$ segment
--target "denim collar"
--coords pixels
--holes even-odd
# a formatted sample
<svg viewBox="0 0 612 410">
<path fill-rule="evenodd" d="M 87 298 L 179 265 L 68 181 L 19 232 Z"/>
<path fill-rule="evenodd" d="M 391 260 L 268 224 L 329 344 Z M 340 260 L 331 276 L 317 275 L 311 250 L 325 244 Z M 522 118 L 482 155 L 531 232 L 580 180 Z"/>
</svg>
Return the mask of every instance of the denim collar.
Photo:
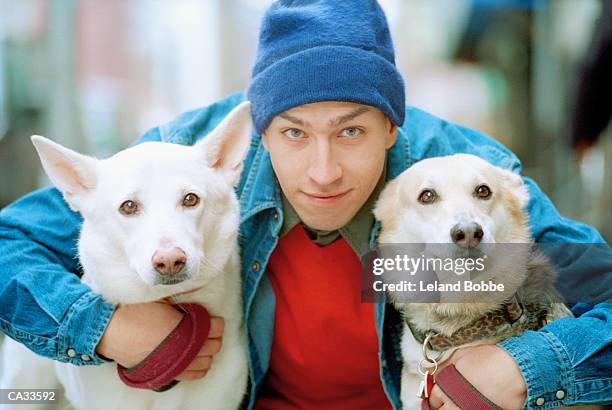
<svg viewBox="0 0 612 410">
<path fill-rule="evenodd" d="M 239 196 L 241 214 L 240 221 L 241 224 L 255 215 L 270 208 L 282 209 L 282 203 L 280 186 L 274 173 L 269 154 L 264 147 L 261 138 L 258 134 L 253 134 L 252 144 L 254 148 L 253 158 L 246 175 L 244 185 Z"/>
</svg>

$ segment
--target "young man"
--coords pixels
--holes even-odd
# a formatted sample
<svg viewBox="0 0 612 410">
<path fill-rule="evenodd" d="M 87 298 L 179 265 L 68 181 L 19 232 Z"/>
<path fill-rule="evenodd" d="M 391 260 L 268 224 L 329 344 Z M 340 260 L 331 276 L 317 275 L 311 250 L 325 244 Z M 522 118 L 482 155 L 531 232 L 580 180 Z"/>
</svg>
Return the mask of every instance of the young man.
<svg viewBox="0 0 612 410">
<path fill-rule="evenodd" d="M 404 83 L 394 64 L 394 53 L 384 13 L 375 1 L 310 1 L 284 1 L 273 4 L 264 17 L 256 63 L 247 96 L 238 93 L 210 106 L 184 115 L 168 125 L 150 130 L 138 142 L 155 140 L 188 145 L 205 136 L 231 109 L 247 97 L 251 102 L 256 133 L 237 190 L 240 200 L 243 291 L 250 374 L 249 408 L 400 408 L 399 387 L 401 364 L 399 345 L 400 318 L 390 305 L 360 303 L 359 254 L 375 243 L 378 227 L 370 210 L 384 184 L 420 159 L 460 152 L 474 153 L 493 163 L 518 172 L 521 164 L 512 153 L 485 135 L 404 106 Z M 78 281 L 75 253 L 80 217 L 69 210 L 56 189 L 44 189 L 23 198 L 0 212 L 0 323 L 2 330 L 40 354 L 77 365 L 99 364 L 107 357 L 128 367 L 140 361 L 176 326 L 180 314 L 163 303 L 116 307 L 107 303 Z M 463 349 L 452 358 L 460 372 L 487 397 L 507 408 L 534 407 L 549 408 L 581 402 L 612 400 L 611 375 L 612 308 L 611 304 L 576 305 L 576 317 L 495 345 Z M 532 234 L 540 242 L 604 242 L 592 227 L 561 217 L 532 180 L 524 178 L 531 195 L 528 209 Z M 203 377 L 222 341 L 222 319 L 217 319 L 201 354 L 179 378 L 186 380 Z M 432 408 L 453 406 L 437 386 L 430 401 Z M 580 257 L 561 265 L 562 280 L 580 269 Z M 604 293 L 609 291 L 609 273 L 583 279 L 586 287 L 608 280 Z"/>
</svg>

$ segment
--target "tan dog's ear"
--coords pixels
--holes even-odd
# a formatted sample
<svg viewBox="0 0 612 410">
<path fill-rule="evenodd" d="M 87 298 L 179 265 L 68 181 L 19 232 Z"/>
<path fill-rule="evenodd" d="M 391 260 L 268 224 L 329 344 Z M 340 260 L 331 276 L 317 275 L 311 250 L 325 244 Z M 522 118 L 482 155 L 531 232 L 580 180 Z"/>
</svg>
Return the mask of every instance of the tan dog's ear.
<svg viewBox="0 0 612 410">
<path fill-rule="evenodd" d="M 389 229 L 393 226 L 395 226 L 401 209 L 401 198 L 400 185 L 397 178 L 388 183 L 380 194 L 373 210 L 373 214 L 378 221 L 380 221 L 383 229 Z"/>
<path fill-rule="evenodd" d="M 211 167 L 224 171 L 228 174 L 230 180 L 233 185 L 237 184 L 242 168 L 242 164 L 251 142 L 252 134 L 252 122 L 250 108 L 250 102 L 246 101 L 234 108 L 212 132 L 195 145 L 199 149 L 203 149 L 207 164 Z"/>
<path fill-rule="evenodd" d="M 499 168 L 504 182 L 505 188 L 505 194 L 512 194 L 516 199 L 521 210 L 528 204 L 529 198 L 529 193 L 521 175 L 517 173 L 507 170 Z"/>
<path fill-rule="evenodd" d="M 74 211 L 79 211 L 84 197 L 95 188 L 97 180 L 96 175 L 96 171 L 98 164 L 98 160 L 94 158 L 80 154 L 62 146 L 42 136 L 32 135 L 31 140 L 37 151 L 44 169 L 46 173 L 52 182 L 63 194 L 66 201 Z"/>
</svg>

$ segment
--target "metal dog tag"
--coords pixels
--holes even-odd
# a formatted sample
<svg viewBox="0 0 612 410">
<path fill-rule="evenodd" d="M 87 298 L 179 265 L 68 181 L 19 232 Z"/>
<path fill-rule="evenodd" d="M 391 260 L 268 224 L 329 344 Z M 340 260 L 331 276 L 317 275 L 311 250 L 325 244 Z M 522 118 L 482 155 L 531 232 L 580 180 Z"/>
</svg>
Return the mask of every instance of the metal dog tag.
<svg viewBox="0 0 612 410">
<path fill-rule="evenodd" d="M 422 346 L 423 358 L 418 365 L 418 371 L 423 377 L 423 378 L 419 385 L 417 396 L 422 399 L 427 399 L 430 397 L 434 384 L 433 376 L 436 372 L 438 368 L 438 364 L 437 360 L 440 358 L 441 354 L 434 358 L 429 356 L 427 349 L 431 337 L 435 336 L 435 333 L 431 332 L 425 338 Z M 433 367 L 431 371 L 425 369 Z"/>
<path fill-rule="evenodd" d="M 417 396 L 422 399 L 426 399 L 429 398 L 434 385 L 433 375 L 428 372 L 427 370 L 423 376 L 423 380 L 420 382 L 418 391 Z"/>
</svg>

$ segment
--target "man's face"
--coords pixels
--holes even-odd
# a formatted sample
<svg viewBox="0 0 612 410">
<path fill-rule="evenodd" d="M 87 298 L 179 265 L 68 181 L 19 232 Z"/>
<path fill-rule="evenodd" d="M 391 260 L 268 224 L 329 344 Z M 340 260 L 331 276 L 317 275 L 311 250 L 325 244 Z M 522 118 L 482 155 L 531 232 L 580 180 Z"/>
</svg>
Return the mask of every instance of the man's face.
<svg viewBox="0 0 612 410">
<path fill-rule="evenodd" d="M 270 154 L 272 165 L 285 195 L 304 223 L 309 227 L 320 230 L 336 230 L 347 224 L 367 200 L 380 178 L 384 164 L 386 150 L 395 143 L 397 128 L 381 111 L 373 107 L 354 103 L 330 101 L 307 104 L 293 108 L 275 117 L 263 134 L 263 144 Z"/>
</svg>

